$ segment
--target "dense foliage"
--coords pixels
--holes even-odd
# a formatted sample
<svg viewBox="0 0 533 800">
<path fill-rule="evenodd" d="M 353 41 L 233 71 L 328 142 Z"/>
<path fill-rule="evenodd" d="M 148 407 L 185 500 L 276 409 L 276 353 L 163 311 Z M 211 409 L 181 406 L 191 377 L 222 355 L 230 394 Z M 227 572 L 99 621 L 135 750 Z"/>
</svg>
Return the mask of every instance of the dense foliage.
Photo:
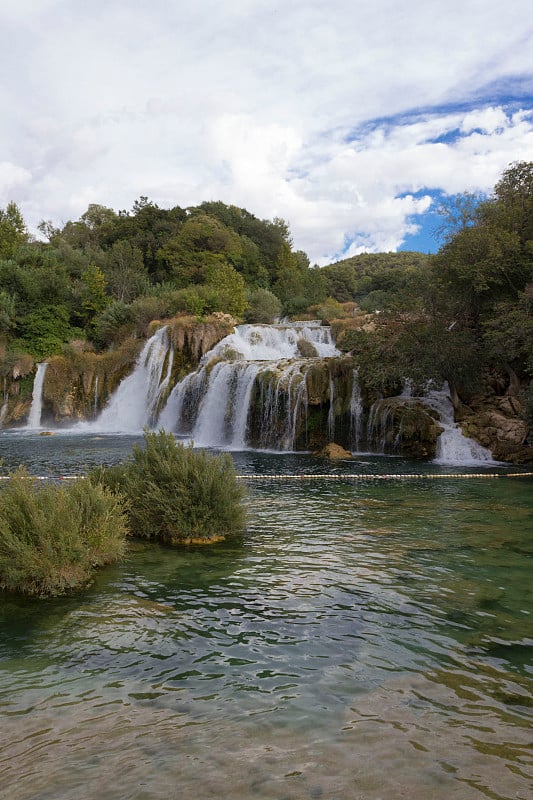
<svg viewBox="0 0 533 800">
<path fill-rule="evenodd" d="M 130 524 L 133 535 L 168 544 L 217 541 L 243 528 L 245 519 L 242 490 L 236 479 L 232 460 L 228 454 L 213 455 L 177 443 L 173 435 L 162 431 L 157 433 L 145 432 L 145 447 L 134 446 L 132 460 L 114 467 L 97 469 L 93 474 L 93 480 L 104 484 L 126 496 Z"/>
<path fill-rule="evenodd" d="M 427 256 L 417 253 L 364 254 L 324 268 L 328 294 L 339 302 L 355 301 L 361 311 L 380 313 L 370 320 L 359 314 L 351 319 L 337 317 L 336 329 L 343 349 L 357 352 L 366 381 L 380 392 L 401 385 L 402 378 L 447 380 L 466 396 L 475 391 L 487 391 L 486 379 L 492 387 L 526 399 L 531 396 L 530 380 L 533 374 L 533 162 L 521 162 L 510 166 L 497 184 L 491 197 L 482 200 L 469 194 L 454 198 L 442 208 L 444 242 L 436 256 Z"/>
<path fill-rule="evenodd" d="M 124 553 L 127 524 L 121 497 L 85 479 L 76 481 L 66 486 L 50 484 L 44 485 L 33 479 L 21 468 L 15 472 L 0 490 L 0 589 L 38 596 L 50 596 L 63 594 L 69 590 L 85 586 L 89 582 L 96 567 L 116 561 Z"/>
<path fill-rule="evenodd" d="M 0 212 L 0 338 L 10 354 L 28 352 L 39 360 L 59 352 L 66 341 L 84 338 L 98 348 L 107 347 L 118 338 L 143 331 L 143 327 L 154 318 L 182 312 L 203 316 L 219 310 L 250 321 L 270 321 L 281 314 L 302 311 L 325 298 L 325 287 L 319 271 L 311 269 L 305 253 L 293 251 L 289 228 L 282 219 L 260 220 L 246 210 L 216 202 L 202 203 L 199 207 L 162 209 L 144 197 L 135 202 L 131 211 L 116 211 L 93 203 L 77 222 L 68 222 L 60 229 L 45 221 L 38 226 L 48 242 L 31 240 L 18 207 L 12 202 Z"/>
</svg>

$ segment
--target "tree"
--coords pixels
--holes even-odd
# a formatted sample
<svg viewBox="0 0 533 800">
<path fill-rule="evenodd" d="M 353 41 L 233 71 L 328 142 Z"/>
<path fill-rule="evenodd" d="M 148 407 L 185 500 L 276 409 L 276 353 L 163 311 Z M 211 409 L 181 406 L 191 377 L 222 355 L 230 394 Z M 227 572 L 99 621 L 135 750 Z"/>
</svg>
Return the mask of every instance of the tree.
<svg viewBox="0 0 533 800">
<path fill-rule="evenodd" d="M 458 233 L 466 228 L 474 225 L 477 220 L 478 207 L 483 198 L 480 194 L 467 192 L 455 195 L 444 200 L 437 209 L 437 213 L 442 217 L 442 222 L 435 230 L 435 235 L 437 239 L 443 238 L 445 242 L 449 241 Z"/>
<path fill-rule="evenodd" d="M 16 305 L 14 297 L 4 290 L 0 290 L 0 336 L 7 336 L 16 326 Z"/>
<path fill-rule="evenodd" d="M 456 307 L 455 311 L 476 322 L 480 314 L 489 312 L 494 303 L 506 300 L 517 300 L 526 283 L 531 280 L 533 269 L 533 162 L 522 162 L 509 168 L 495 187 L 495 192 L 492 198 L 477 205 L 473 224 L 463 227 L 452 236 L 440 250 L 436 260 L 439 275 Z"/>
<path fill-rule="evenodd" d="M 111 300 L 106 293 L 106 279 L 102 269 L 91 263 L 82 275 L 78 284 L 79 302 L 81 309 L 78 313 L 83 323 L 90 323 L 94 316 L 104 310 Z"/>
<path fill-rule="evenodd" d="M 195 214 L 184 222 L 176 236 L 172 237 L 159 252 L 158 257 L 165 263 L 167 271 L 171 273 L 176 284 L 180 288 L 192 283 L 204 283 L 206 278 L 206 270 L 216 264 L 226 263 L 231 265 L 240 258 L 242 251 L 239 236 L 217 219 L 204 214 Z"/>
<path fill-rule="evenodd" d="M 264 288 L 258 288 L 249 293 L 248 298 L 248 304 L 245 313 L 246 321 L 252 323 L 272 323 L 281 315 L 281 302 L 272 292 Z"/>
<path fill-rule="evenodd" d="M 0 258 L 7 259 L 12 257 L 19 246 L 27 242 L 29 238 L 25 223 L 21 212 L 17 205 L 12 201 L 7 204 L 6 209 L 0 209 Z"/>
<path fill-rule="evenodd" d="M 148 278 L 143 262 L 142 252 L 138 247 L 132 246 L 127 240 L 117 240 L 106 254 L 107 260 L 105 272 L 110 293 L 114 299 L 128 303 L 136 297 Z"/>
<path fill-rule="evenodd" d="M 217 306 L 211 309 L 215 311 L 224 311 L 238 317 L 243 315 L 246 305 L 245 285 L 244 280 L 240 274 L 228 263 L 222 262 L 216 265 L 212 264 L 206 269 L 206 287 L 214 290 L 213 304 Z"/>
<path fill-rule="evenodd" d="M 533 162 L 515 162 L 503 173 L 502 177 L 495 187 L 494 195 L 496 203 L 501 204 L 506 210 L 507 222 L 511 229 L 519 234 L 523 243 L 533 241 Z"/>
</svg>

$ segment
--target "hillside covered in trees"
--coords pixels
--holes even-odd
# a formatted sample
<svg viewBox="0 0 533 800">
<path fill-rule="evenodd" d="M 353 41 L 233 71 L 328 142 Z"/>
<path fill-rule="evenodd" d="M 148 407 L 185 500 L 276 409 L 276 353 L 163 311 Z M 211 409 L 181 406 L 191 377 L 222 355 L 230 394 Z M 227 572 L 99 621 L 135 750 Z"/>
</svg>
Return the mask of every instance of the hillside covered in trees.
<svg viewBox="0 0 533 800">
<path fill-rule="evenodd" d="M 36 362 L 60 354 L 114 351 L 145 335 L 152 320 L 181 317 L 202 321 L 220 311 L 239 321 L 270 322 L 281 316 L 320 319 L 333 325 L 339 348 L 353 354 L 366 385 L 385 397 L 398 391 L 407 377 L 417 385 L 448 380 L 460 414 L 461 401 L 474 409 L 482 397 L 503 397 L 513 412 L 531 427 L 533 420 L 533 162 L 519 162 L 507 168 L 488 199 L 463 195 L 441 209 L 443 245 L 435 256 L 412 252 L 363 254 L 323 268 L 312 267 L 305 253 L 294 249 L 287 223 L 280 219 L 260 220 L 247 210 L 217 202 L 206 202 L 195 207 L 162 209 L 143 196 L 126 212 L 92 204 L 78 221 L 68 222 L 60 229 L 45 220 L 39 225 L 44 242 L 29 236 L 21 212 L 13 202 L 0 211 L 0 371 L 15 393 L 29 393 Z"/>
</svg>

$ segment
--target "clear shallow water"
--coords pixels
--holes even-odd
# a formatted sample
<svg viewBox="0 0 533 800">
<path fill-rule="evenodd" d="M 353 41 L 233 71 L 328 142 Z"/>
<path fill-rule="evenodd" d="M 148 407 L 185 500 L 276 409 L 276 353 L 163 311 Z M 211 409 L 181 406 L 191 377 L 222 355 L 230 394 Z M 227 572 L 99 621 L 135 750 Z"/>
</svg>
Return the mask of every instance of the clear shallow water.
<svg viewBox="0 0 533 800">
<path fill-rule="evenodd" d="M 0 607 L 0 796 L 16 800 L 196 798 L 325 798 L 338 800 L 394 798 L 531 798 L 532 644 L 531 536 L 533 529 L 533 496 L 531 479 L 466 480 L 249 482 L 248 487 L 248 529 L 241 538 L 207 548 L 168 549 L 134 544 L 126 563 L 100 572 L 93 588 L 70 599 L 40 603 L 4 597 Z M 0 453 L 8 467 L 23 460 L 37 474 L 79 473 L 94 463 L 119 461 L 132 446 L 130 437 L 21 436 L 0 436 Z M 239 472 L 445 472 L 445 468 L 370 457 L 333 466 L 307 455 L 233 454 Z"/>
</svg>

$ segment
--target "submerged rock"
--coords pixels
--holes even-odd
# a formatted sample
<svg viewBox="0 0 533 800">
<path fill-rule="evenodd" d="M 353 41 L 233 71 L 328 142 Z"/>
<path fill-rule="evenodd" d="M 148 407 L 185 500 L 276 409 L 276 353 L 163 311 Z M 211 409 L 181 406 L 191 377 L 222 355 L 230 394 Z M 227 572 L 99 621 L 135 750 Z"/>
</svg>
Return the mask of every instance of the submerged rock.
<svg viewBox="0 0 533 800">
<path fill-rule="evenodd" d="M 352 454 L 341 446 L 333 442 L 327 444 L 323 449 L 314 454 L 326 458 L 333 460 L 352 458 Z"/>
</svg>

